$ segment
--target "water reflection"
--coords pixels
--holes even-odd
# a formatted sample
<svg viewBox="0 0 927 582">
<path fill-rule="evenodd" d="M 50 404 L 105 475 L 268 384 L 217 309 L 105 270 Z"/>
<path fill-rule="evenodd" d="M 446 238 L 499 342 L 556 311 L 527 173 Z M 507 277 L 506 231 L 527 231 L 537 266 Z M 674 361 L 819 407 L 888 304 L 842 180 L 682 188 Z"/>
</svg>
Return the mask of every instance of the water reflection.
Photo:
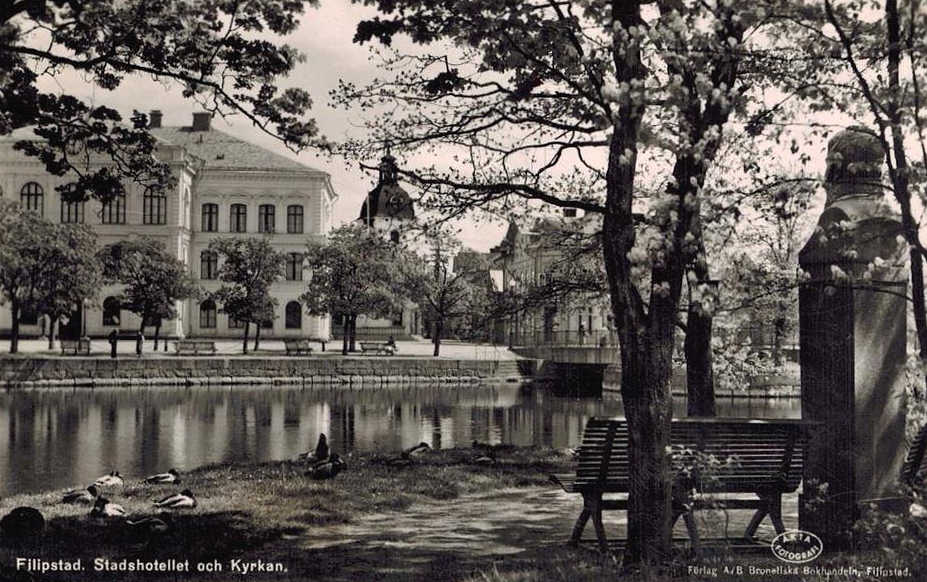
<svg viewBox="0 0 927 582">
<path fill-rule="evenodd" d="M 586 420 L 593 415 L 622 415 L 620 398 L 572 398 L 555 396 L 546 390 L 509 384 L 464 387 L 428 386 L 359 389 L 341 386 L 326 388 L 251 387 L 142 388 L 12 391 L 0 394 L 0 496 L 88 483 L 114 468 L 133 478 L 175 467 L 182 470 L 223 461 L 260 461 L 290 458 L 312 447 L 321 431 L 327 434 L 335 451 L 397 451 L 425 440 L 435 448 L 467 446 L 475 439 L 483 442 L 565 447 L 578 445 Z M 798 400 L 719 400 L 719 416 L 799 417 Z M 675 402 L 676 414 L 684 414 L 685 402 Z"/>
</svg>

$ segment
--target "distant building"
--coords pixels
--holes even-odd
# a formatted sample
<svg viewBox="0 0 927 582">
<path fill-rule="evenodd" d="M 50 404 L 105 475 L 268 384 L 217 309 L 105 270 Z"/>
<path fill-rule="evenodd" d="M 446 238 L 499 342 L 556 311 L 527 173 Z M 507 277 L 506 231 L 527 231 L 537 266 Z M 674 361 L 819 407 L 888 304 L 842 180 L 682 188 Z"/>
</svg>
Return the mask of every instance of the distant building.
<svg viewBox="0 0 927 582">
<path fill-rule="evenodd" d="M 502 242 L 491 250 L 492 260 L 490 276 L 497 280 L 495 273 L 501 271 L 500 293 L 523 297 L 535 291 L 531 304 L 523 309 L 515 310 L 496 322 L 495 342 L 516 345 L 598 345 L 603 342 L 611 346 L 615 342 L 613 321 L 607 296 L 601 293 L 565 288 L 578 280 L 572 278 L 577 265 L 594 268 L 596 256 L 574 252 L 587 239 L 598 236 L 601 229 L 601 217 L 597 215 L 578 216 L 572 210 L 557 218 L 547 218 L 536 221 L 529 229 L 511 221 Z M 535 293 L 539 289 L 554 290 L 547 295 Z"/>
<path fill-rule="evenodd" d="M 395 158 L 388 154 L 381 159 L 376 187 L 366 195 L 357 220 L 380 233 L 394 244 L 407 244 L 408 231 L 415 219 L 414 203 L 409 195 L 399 184 Z M 420 309 L 414 302 L 405 302 L 402 310 L 389 318 L 373 318 L 360 315 L 357 320 L 356 337 L 360 339 L 387 339 L 390 335 L 397 339 L 406 339 L 422 333 L 422 322 Z M 342 337 L 344 319 L 341 314 L 333 314 L 332 325 L 332 337 Z"/>
<path fill-rule="evenodd" d="M 170 165 L 177 180 L 174 190 L 165 192 L 144 191 L 136 184 L 129 184 L 127 195 L 104 205 L 95 200 L 74 204 L 62 203 L 54 187 L 69 180 L 48 174 L 40 162 L 12 149 L 15 143 L 30 136 L 22 131 L 0 139 L 0 195 L 12 199 L 54 221 L 86 223 L 98 233 L 100 246 L 142 235 L 161 241 L 170 253 L 188 265 L 206 291 L 217 290 L 218 259 L 206 250 L 212 239 L 267 236 L 277 250 L 288 254 L 286 278 L 273 286 L 272 293 L 279 303 L 277 317 L 262 333 L 265 337 L 303 336 L 328 338 L 329 316 L 309 316 L 298 300 L 305 288 L 302 253 L 308 240 L 321 240 L 332 228 L 332 206 L 336 198 L 329 175 L 212 128 L 210 113 L 194 113 L 191 126 L 177 127 L 163 126 L 160 111 L 151 111 L 151 132 L 158 140 L 157 157 Z M 227 317 L 210 299 L 199 302 L 189 301 L 180 306 L 178 319 L 162 324 L 162 334 L 169 336 L 223 337 L 241 335 L 243 325 Z M 103 288 L 98 304 L 70 318 L 61 335 L 105 336 L 113 329 L 139 329 L 137 317 L 121 310 L 116 297 L 120 288 L 112 286 Z M 30 314 L 21 329 L 24 336 L 35 336 L 44 333 L 44 321 Z M 11 326 L 9 310 L 0 306 L 0 333 L 8 333 Z M 90 164 L 103 164 L 105 159 L 87 159 Z"/>
</svg>

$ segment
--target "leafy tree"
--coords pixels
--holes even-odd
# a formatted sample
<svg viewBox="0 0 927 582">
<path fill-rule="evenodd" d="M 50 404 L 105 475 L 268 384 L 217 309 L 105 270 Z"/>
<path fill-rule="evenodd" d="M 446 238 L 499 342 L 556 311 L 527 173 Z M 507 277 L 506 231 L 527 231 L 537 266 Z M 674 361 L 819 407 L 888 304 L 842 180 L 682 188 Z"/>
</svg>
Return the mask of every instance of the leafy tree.
<svg viewBox="0 0 927 582">
<path fill-rule="evenodd" d="M 621 352 L 623 401 L 629 425 L 631 460 L 627 562 L 664 562 L 670 547 L 670 483 L 666 459 L 671 411 L 669 385 L 678 315 L 684 282 L 707 283 L 701 209 L 728 122 L 735 117 L 745 120 L 758 111 L 757 98 L 770 83 L 776 68 L 795 68 L 794 47 L 761 32 L 784 2 L 745 3 L 674 0 L 594 0 L 590 2 L 504 3 L 469 0 L 449 4 L 417 0 L 365 0 L 383 14 L 360 24 L 355 39 L 390 44 L 395 36 L 403 33 L 441 53 L 441 46 L 456 45 L 451 54 L 395 55 L 383 67 L 393 74 L 364 88 L 345 83 L 340 95 L 344 103 L 378 109 L 369 126 L 374 140 L 346 144 L 346 151 L 365 156 L 388 140 L 396 152 L 427 152 L 443 146 L 457 154 L 455 167 L 430 166 L 399 171 L 405 181 L 421 190 L 421 203 L 453 216 L 473 208 L 505 214 L 548 204 L 602 214 L 602 253 Z M 645 207 L 645 221 L 634 218 Z M 744 85 L 745 71 L 750 73 L 750 86 Z"/>
<path fill-rule="evenodd" d="M 485 311 L 486 303 L 479 300 L 485 299 L 485 294 L 480 293 L 481 289 L 472 281 L 473 273 L 462 269 L 456 272 L 452 271 L 448 255 L 453 252 L 454 244 L 447 237 L 440 234 L 433 234 L 428 238 L 433 251 L 433 256 L 425 258 L 406 253 L 406 259 L 400 262 L 400 282 L 408 297 L 422 308 L 425 321 L 430 322 L 432 327 L 433 356 L 438 356 L 440 352 L 441 339 L 448 326 L 454 319 L 464 318 L 474 313 Z"/>
<path fill-rule="evenodd" d="M 363 315 L 382 317 L 390 315 L 402 307 L 402 293 L 397 263 L 398 252 L 396 247 L 382 238 L 378 232 L 361 225 L 352 223 L 344 225 L 334 230 L 323 243 L 309 242 L 307 255 L 308 267 L 311 273 L 306 291 L 301 297 L 309 313 L 331 313 L 344 315 L 342 354 L 353 351 L 357 317 Z"/>
<path fill-rule="evenodd" d="M 12 322 L 10 353 L 18 353 L 21 317 L 24 310 L 46 313 L 52 317 L 52 323 L 63 315 L 70 313 L 85 299 L 92 297 L 99 285 L 99 272 L 93 256 L 95 239 L 91 231 L 83 227 L 67 225 L 57 225 L 32 212 L 22 210 L 18 204 L 0 201 L 0 294 L 0 299 L 10 303 Z"/>
<path fill-rule="evenodd" d="M 93 2 L 86 0 L 8 0 L 0 10 L 0 136 L 28 126 L 42 141 L 20 141 L 16 147 L 42 161 L 51 175 L 76 177 L 56 188 L 71 201 L 95 198 L 105 201 L 124 192 L 127 179 L 148 186 L 166 186 L 171 178 L 168 167 L 151 157 L 156 141 L 147 131 L 148 119 L 135 112 L 127 125 L 117 110 L 88 103 L 73 95 L 44 91 L 42 86 L 57 75 L 73 71 L 103 90 L 111 90 L 139 75 L 183 88 L 183 94 L 217 115 L 241 114 L 263 130 L 279 137 L 288 146 L 298 149 L 314 143 L 316 124 L 301 119 L 312 104 L 307 92 L 293 88 L 280 89 L 280 82 L 302 58 L 293 48 L 273 43 L 272 36 L 295 32 L 303 8 L 313 0 L 251 0 L 247 2 L 191 2 L 184 0 L 129 0 L 117 2 Z M 102 154 L 113 163 L 90 167 L 90 154 Z"/>
<path fill-rule="evenodd" d="M 53 225 L 48 242 L 51 244 L 41 272 L 36 275 L 38 283 L 35 293 L 35 308 L 37 312 L 47 315 L 50 321 L 48 331 L 49 349 L 53 349 L 56 323 L 62 318 L 75 313 L 78 307 L 95 297 L 102 283 L 102 271 L 98 257 L 97 237 L 90 227 L 80 224 Z"/>
<path fill-rule="evenodd" d="M 285 259 L 284 255 L 276 251 L 265 238 L 237 238 L 235 239 L 216 239 L 209 244 L 209 251 L 217 253 L 220 259 L 218 278 L 224 284 L 211 297 L 222 306 L 222 312 L 244 323 L 243 353 L 247 353 L 249 331 L 251 322 L 258 326 L 254 349 L 258 349 L 260 326 L 274 320 L 277 300 L 270 295 L 270 287 L 284 276 Z"/>
<path fill-rule="evenodd" d="M 161 320 L 177 318 L 177 303 L 200 295 L 200 290 L 194 277 L 183 262 L 169 254 L 160 243 L 152 239 L 144 237 L 119 242 L 105 247 L 101 253 L 105 276 L 110 281 L 124 286 L 118 298 L 121 307 L 137 315 L 141 321 L 139 332 L 143 337 L 146 326 L 154 323 L 156 327 L 156 342 L 160 333 Z"/>
</svg>

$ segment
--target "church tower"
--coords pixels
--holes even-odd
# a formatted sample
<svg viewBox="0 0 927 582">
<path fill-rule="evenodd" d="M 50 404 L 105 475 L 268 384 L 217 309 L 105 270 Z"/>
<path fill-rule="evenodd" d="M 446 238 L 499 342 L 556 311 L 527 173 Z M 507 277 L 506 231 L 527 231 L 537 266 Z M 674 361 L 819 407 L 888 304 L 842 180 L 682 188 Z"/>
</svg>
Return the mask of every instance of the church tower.
<svg viewBox="0 0 927 582">
<path fill-rule="evenodd" d="M 381 160 L 379 167 L 379 176 L 377 184 L 373 190 L 368 193 L 362 205 L 358 220 L 364 224 L 381 232 L 393 242 L 400 242 L 403 232 L 415 218 L 413 202 L 408 193 L 399 184 L 395 157 L 388 153 Z"/>
</svg>

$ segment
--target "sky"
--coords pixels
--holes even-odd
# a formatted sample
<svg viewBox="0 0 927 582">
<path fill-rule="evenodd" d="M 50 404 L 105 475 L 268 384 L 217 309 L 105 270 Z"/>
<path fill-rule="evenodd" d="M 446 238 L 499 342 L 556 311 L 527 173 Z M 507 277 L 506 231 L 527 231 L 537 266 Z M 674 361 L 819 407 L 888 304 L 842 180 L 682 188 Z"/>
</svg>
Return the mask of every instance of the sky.
<svg viewBox="0 0 927 582">
<path fill-rule="evenodd" d="M 307 8 L 297 32 L 281 39 L 305 55 L 306 60 L 298 65 L 286 84 L 300 87 L 310 92 L 314 103 L 310 116 L 316 120 L 323 135 L 332 140 L 358 135 L 358 118 L 353 114 L 331 106 L 329 92 L 337 87 L 339 79 L 361 83 L 370 80 L 377 75 L 376 64 L 367 47 L 354 44 L 352 40 L 358 21 L 375 13 L 373 9 L 352 4 L 347 0 L 322 0 L 319 8 Z M 340 224 L 357 218 L 365 195 L 375 186 L 376 176 L 360 168 L 361 162 L 374 167 L 379 160 L 345 160 L 310 151 L 294 154 L 278 140 L 254 127 L 243 116 L 213 120 L 213 127 L 330 174 L 338 198 L 334 208 L 334 224 Z M 69 72 L 41 82 L 42 89 L 66 91 L 99 104 L 115 108 L 127 118 L 134 108 L 146 113 L 153 109 L 162 110 L 164 126 L 184 126 L 190 124 L 197 105 L 182 96 L 179 88 L 163 85 L 146 78 L 129 79 L 114 91 L 106 91 L 86 83 L 76 73 Z M 460 238 L 464 245 L 484 252 L 499 242 L 505 232 L 505 224 L 481 222 L 460 224 Z"/>
</svg>

